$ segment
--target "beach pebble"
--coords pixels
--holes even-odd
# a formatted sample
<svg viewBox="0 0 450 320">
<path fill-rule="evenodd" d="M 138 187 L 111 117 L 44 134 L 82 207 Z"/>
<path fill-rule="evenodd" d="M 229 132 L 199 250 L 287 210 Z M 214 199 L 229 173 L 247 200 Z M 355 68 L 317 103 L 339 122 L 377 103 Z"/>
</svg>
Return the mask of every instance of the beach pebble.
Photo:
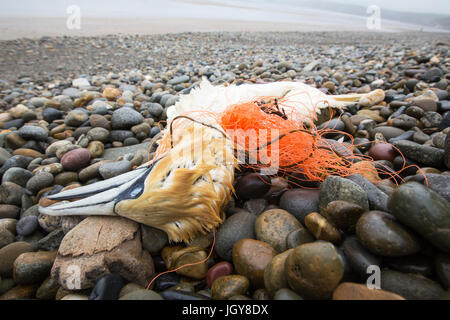
<svg viewBox="0 0 450 320">
<path fill-rule="evenodd" d="M 115 300 L 119 299 L 119 295 L 121 290 L 126 283 L 124 279 L 119 275 L 113 274 L 109 274 L 99 279 L 92 291 L 89 297 L 89 300 Z"/>
<path fill-rule="evenodd" d="M 390 211 L 399 221 L 413 230 L 425 238 L 438 248 L 449 254 L 450 252 L 450 214 L 450 203 L 432 190 L 416 182 L 410 182 L 402 185 L 390 195 L 388 206 Z"/>
<path fill-rule="evenodd" d="M 39 226 L 38 219 L 36 216 L 25 216 L 19 220 L 16 226 L 16 231 L 18 235 L 22 236 L 26 236 L 30 235 L 36 231 Z"/>
<path fill-rule="evenodd" d="M 287 257 L 289 256 L 293 249 L 289 249 L 273 257 L 269 264 L 266 267 L 264 271 L 264 282 L 265 288 L 270 296 L 274 296 L 276 292 L 280 289 L 289 287 L 286 276 L 285 268 L 286 262 Z"/>
<path fill-rule="evenodd" d="M 286 248 L 289 249 L 294 248 L 300 245 L 305 243 L 314 242 L 315 240 L 314 236 L 305 228 L 302 225 L 302 227 L 289 233 L 286 238 Z"/>
<path fill-rule="evenodd" d="M 42 283 L 38 289 L 36 293 L 36 298 L 42 300 L 50 300 L 55 299 L 57 291 L 58 291 L 59 287 L 58 283 L 55 280 L 49 276 Z"/>
<path fill-rule="evenodd" d="M 408 300 L 439 300 L 444 294 L 443 288 L 436 282 L 422 276 L 418 276 L 413 274 L 407 274 L 392 270 L 383 270 L 381 273 L 381 289 L 397 294 Z"/>
<path fill-rule="evenodd" d="M 368 211 L 361 216 L 356 226 L 356 233 L 362 244 L 372 252 L 377 255 L 393 257 L 405 256 L 416 253 L 421 249 L 418 238 L 395 220 L 395 218 L 387 213 L 379 211 Z"/>
<path fill-rule="evenodd" d="M 13 275 L 14 281 L 18 284 L 29 284 L 38 283 L 42 281 L 47 278 L 50 274 L 51 269 L 56 256 L 56 251 L 50 252 L 42 251 L 37 252 L 30 252 L 22 253 L 14 262 L 14 266 Z"/>
<path fill-rule="evenodd" d="M 99 172 L 103 179 L 108 179 L 130 171 L 132 168 L 131 162 L 127 160 L 122 160 L 124 161 L 110 162 L 106 163 L 100 166 L 99 168 Z"/>
<path fill-rule="evenodd" d="M 33 251 L 32 247 L 29 243 L 20 241 L 19 242 L 15 242 L 8 245 L 0 249 L 0 277 L 12 277 L 13 273 L 13 266 L 15 259 L 23 253 Z"/>
<path fill-rule="evenodd" d="M 255 173 L 250 173 L 238 179 L 235 184 L 235 188 L 238 198 L 245 200 L 253 198 L 260 198 L 264 196 L 270 189 L 271 183 L 270 179 L 266 176 Z"/>
<path fill-rule="evenodd" d="M 362 214 L 365 210 L 357 204 L 341 200 L 338 200 L 329 202 L 323 212 L 323 216 L 335 226 L 345 232 L 350 234 L 355 233 L 356 224 Z"/>
<path fill-rule="evenodd" d="M 70 111 L 66 116 L 64 120 L 64 123 L 70 126 L 77 127 L 87 121 L 89 117 L 87 112 L 77 109 Z"/>
<path fill-rule="evenodd" d="M 95 127 L 95 128 L 90 129 L 87 134 L 88 139 L 92 141 L 100 141 L 105 143 L 109 141 L 110 133 L 107 129 L 99 127 Z"/>
<path fill-rule="evenodd" d="M 232 255 L 233 245 L 240 240 L 245 238 L 254 239 L 255 237 L 254 225 L 257 217 L 255 215 L 245 211 L 234 214 L 228 218 L 219 228 L 216 235 L 216 241 L 215 250 L 219 256 L 223 259 L 227 261 L 232 261 Z"/>
<path fill-rule="evenodd" d="M 91 158 L 91 155 L 88 149 L 82 148 L 78 148 L 80 149 L 75 149 L 66 153 L 61 159 L 61 164 L 65 170 L 72 171 L 76 171 L 87 166 L 90 162 Z"/>
<path fill-rule="evenodd" d="M 232 251 L 233 261 L 234 266 L 237 273 L 248 278 L 252 287 L 255 288 L 264 288 L 264 270 L 276 254 L 273 248 L 268 244 L 261 241 L 250 239 L 242 239 L 235 244 Z"/>
<path fill-rule="evenodd" d="M 356 236 L 350 236 L 345 239 L 342 246 L 343 251 L 350 264 L 352 269 L 358 274 L 363 277 L 367 276 L 368 267 L 372 265 L 380 266 L 382 259 L 378 256 L 367 250 L 361 243 Z"/>
<path fill-rule="evenodd" d="M 50 108 L 46 108 L 42 111 L 42 115 L 43 119 L 49 123 L 51 123 L 54 121 L 62 118 L 63 114 L 61 111 L 54 108 L 48 107 Z"/>
<path fill-rule="evenodd" d="M 242 295 L 246 293 L 249 288 L 250 284 L 248 278 L 242 275 L 227 275 L 218 278 L 212 285 L 211 290 L 212 299 L 217 300 L 227 300 L 232 297 L 238 295 Z"/>
<path fill-rule="evenodd" d="M 274 295 L 274 300 L 303 300 L 303 298 L 299 295 L 293 291 L 287 288 L 281 288 L 283 289 L 279 289 Z"/>
<path fill-rule="evenodd" d="M 139 124 L 143 121 L 143 117 L 140 113 L 135 110 L 128 107 L 122 107 L 113 112 L 111 120 L 112 129 L 116 130 L 121 129 L 129 129 L 135 125 Z"/>
<path fill-rule="evenodd" d="M 338 176 L 328 176 L 325 180 L 321 185 L 319 191 L 319 208 L 321 213 L 326 207 L 330 202 L 337 200 L 342 200 L 353 203 L 357 204 L 364 209 L 369 209 L 369 204 L 366 192 L 358 185 L 352 181 Z"/>
<path fill-rule="evenodd" d="M 303 223 L 306 215 L 319 209 L 318 205 L 319 203 L 319 190 L 299 189 L 292 189 L 284 192 L 281 198 L 279 203 L 280 207 L 296 217 L 299 221 Z"/>
<path fill-rule="evenodd" d="M 233 271 L 233 266 L 230 262 L 223 261 L 216 264 L 209 269 L 206 276 L 206 282 L 208 287 L 211 288 L 216 279 L 220 278 L 218 277 L 226 276 L 230 275 Z"/>
<path fill-rule="evenodd" d="M 316 239 L 325 241 L 330 242 L 336 244 L 341 241 L 341 235 L 338 229 L 335 227 L 322 216 L 316 212 L 312 212 L 305 217 L 305 224 L 308 229 L 311 233 Z"/>
<path fill-rule="evenodd" d="M 11 243 L 15 241 L 15 239 L 14 234 L 4 227 L 1 227 L 0 225 L 0 249 Z"/>
<path fill-rule="evenodd" d="M 26 189 L 30 190 L 31 192 L 36 193 L 40 190 L 50 186 L 53 184 L 54 178 L 52 174 L 47 172 L 40 172 L 32 177 L 28 181 L 26 185 Z"/>
<path fill-rule="evenodd" d="M 334 290 L 338 285 L 342 278 L 344 273 L 344 264 L 335 247 L 330 242 L 316 242 L 312 243 L 304 244 L 293 249 L 286 260 L 286 276 L 289 286 L 297 293 L 304 298 L 311 299 L 325 299 L 330 298 Z"/>
<path fill-rule="evenodd" d="M 159 294 L 151 290 L 139 289 L 140 290 L 135 290 L 120 297 L 119 300 L 163 300 L 162 296 Z"/>
<path fill-rule="evenodd" d="M 360 284 L 356 283 L 345 282 L 340 284 L 333 293 L 332 300 L 406 300 L 402 297 L 394 293 L 383 290 L 376 290 L 370 289 L 365 285 Z"/>
<path fill-rule="evenodd" d="M 43 128 L 38 126 L 28 125 L 24 125 L 26 126 L 21 127 L 18 132 L 21 137 L 26 140 L 46 141 L 48 136 L 48 132 Z"/>
<path fill-rule="evenodd" d="M 399 140 L 391 143 L 400 150 L 404 156 L 412 160 L 417 161 L 425 165 L 435 167 L 439 167 L 442 163 L 444 157 L 445 151 L 441 149 L 430 146 L 420 144 L 415 142 L 404 140 Z"/>
<path fill-rule="evenodd" d="M 141 224 L 141 230 L 142 242 L 143 248 L 147 250 L 152 256 L 159 254 L 162 249 L 168 244 L 168 238 L 167 234 L 163 231 L 152 227 Z"/>
<path fill-rule="evenodd" d="M 256 239 L 268 243 L 278 254 L 286 250 L 286 239 L 289 233 L 298 229 L 301 228 L 300 222 L 292 215 L 286 211 L 281 209 L 273 209 L 264 212 L 255 220 L 255 229 Z"/>
</svg>

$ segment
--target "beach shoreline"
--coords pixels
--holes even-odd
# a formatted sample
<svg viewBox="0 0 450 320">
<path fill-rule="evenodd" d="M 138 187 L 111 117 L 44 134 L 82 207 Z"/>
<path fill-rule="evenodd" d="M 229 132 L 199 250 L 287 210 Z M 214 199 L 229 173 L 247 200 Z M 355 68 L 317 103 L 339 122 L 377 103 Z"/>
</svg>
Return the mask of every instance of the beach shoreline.
<svg viewBox="0 0 450 320">
<path fill-rule="evenodd" d="M 216 19 L 174 18 L 151 17 L 145 18 L 96 18 L 86 17 L 81 19 L 80 29 L 68 29 L 66 23 L 68 18 L 62 17 L 0 17 L 0 40 L 12 40 L 22 38 L 37 39 L 44 36 L 54 37 L 59 36 L 102 36 L 112 34 L 145 35 L 191 32 L 310 32 L 347 31 L 370 32 L 375 31 L 367 29 L 364 24 L 350 24 L 345 26 L 331 22 L 321 21 L 317 23 L 287 23 L 275 22 Z M 387 27 L 375 32 L 405 32 L 418 31 L 422 29 L 413 30 L 401 25 L 385 25 Z"/>
</svg>

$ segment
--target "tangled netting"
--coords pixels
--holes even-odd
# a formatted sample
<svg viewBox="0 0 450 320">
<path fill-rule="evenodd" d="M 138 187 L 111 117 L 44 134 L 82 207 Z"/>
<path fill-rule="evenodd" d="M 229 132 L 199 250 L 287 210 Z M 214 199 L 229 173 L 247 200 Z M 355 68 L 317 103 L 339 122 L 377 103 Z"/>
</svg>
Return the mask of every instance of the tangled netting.
<svg viewBox="0 0 450 320">
<path fill-rule="evenodd" d="M 281 97 L 260 97 L 249 101 L 228 106 L 223 112 L 216 113 L 205 111 L 193 111 L 187 115 L 181 115 L 174 118 L 169 125 L 170 130 L 160 141 L 155 158 L 162 156 L 173 147 L 174 127 L 178 133 L 194 122 L 220 131 L 224 137 L 233 141 L 235 148 L 235 153 L 239 160 L 242 167 L 258 170 L 270 168 L 276 168 L 274 175 L 288 177 L 294 175 L 296 180 L 311 181 L 322 181 L 330 175 L 337 175 L 343 177 L 355 174 L 375 174 L 379 173 L 390 178 L 394 178 L 394 182 L 401 181 L 400 172 L 412 166 L 405 166 L 406 160 L 401 170 L 395 171 L 381 163 L 376 167 L 369 165 L 355 165 L 362 160 L 373 162 L 372 158 L 363 154 L 353 152 L 358 145 L 354 144 L 353 136 L 330 126 L 333 115 L 332 107 L 329 107 L 330 120 L 319 128 L 314 124 L 318 114 L 318 109 L 316 105 L 309 108 L 290 105 L 286 99 Z M 334 143 L 324 137 L 331 134 L 339 134 L 348 138 L 346 143 Z M 393 147 L 403 157 L 402 153 L 397 148 Z"/>
</svg>

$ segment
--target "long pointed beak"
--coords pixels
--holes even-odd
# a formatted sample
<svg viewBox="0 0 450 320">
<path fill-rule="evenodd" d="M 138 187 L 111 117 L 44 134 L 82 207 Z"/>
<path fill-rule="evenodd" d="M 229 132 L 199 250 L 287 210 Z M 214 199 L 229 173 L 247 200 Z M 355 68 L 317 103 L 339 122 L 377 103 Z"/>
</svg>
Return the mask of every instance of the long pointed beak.
<svg viewBox="0 0 450 320">
<path fill-rule="evenodd" d="M 145 186 L 145 181 L 153 166 L 142 166 L 134 170 L 112 178 L 82 187 L 65 191 L 47 197 L 52 200 L 60 200 L 81 199 L 76 201 L 60 203 L 46 207 L 39 207 L 39 211 L 44 214 L 56 216 L 79 215 L 116 215 L 114 208 L 117 203 L 123 200 L 130 199 L 135 199 L 141 195 Z"/>
</svg>

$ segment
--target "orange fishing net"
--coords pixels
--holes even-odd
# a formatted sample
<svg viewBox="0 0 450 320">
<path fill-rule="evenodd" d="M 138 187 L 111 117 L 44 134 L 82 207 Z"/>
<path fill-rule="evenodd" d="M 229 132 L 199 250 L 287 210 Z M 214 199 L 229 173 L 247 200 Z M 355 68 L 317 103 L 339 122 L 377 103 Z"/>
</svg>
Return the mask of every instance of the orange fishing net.
<svg viewBox="0 0 450 320">
<path fill-rule="evenodd" d="M 361 155 L 354 155 L 352 151 L 353 146 L 352 142 L 346 147 L 341 147 L 339 151 L 324 138 L 324 134 L 332 132 L 340 132 L 330 128 L 319 130 L 314 124 L 315 114 L 305 116 L 298 113 L 295 109 L 285 104 L 284 100 L 271 97 L 264 97 L 251 102 L 247 102 L 230 106 L 221 114 L 218 121 L 227 134 L 248 157 L 247 165 L 259 169 L 266 167 L 278 168 L 281 173 L 302 173 L 308 181 L 322 181 L 329 175 L 334 174 L 342 176 L 346 176 L 356 173 L 360 173 L 360 168 L 351 167 L 352 158 L 365 157 Z"/>
</svg>

